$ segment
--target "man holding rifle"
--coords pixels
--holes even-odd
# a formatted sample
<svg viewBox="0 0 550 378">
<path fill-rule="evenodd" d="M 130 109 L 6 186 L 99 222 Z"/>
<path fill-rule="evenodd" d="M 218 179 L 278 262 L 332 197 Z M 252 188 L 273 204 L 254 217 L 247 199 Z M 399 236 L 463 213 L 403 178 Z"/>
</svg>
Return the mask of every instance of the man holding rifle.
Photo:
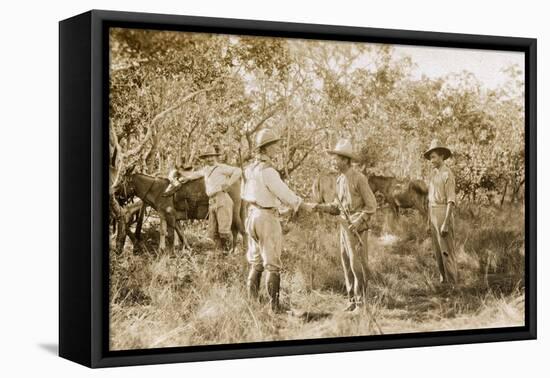
<svg viewBox="0 0 550 378">
<path fill-rule="evenodd" d="M 352 160 L 357 160 L 350 141 L 346 140 L 340 140 L 333 150 L 327 150 L 332 156 L 332 165 L 339 173 L 337 180 L 337 193 L 335 201 L 330 204 L 318 204 L 316 210 L 339 216 L 339 227 L 341 256 L 349 302 L 344 311 L 353 311 L 361 308 L 364 304 L 367 286 L 368 274 L 368 223 L 371 216 L 375 213 L 377 206 L 375 197 L 369 185 L 366 177 L 352 166 Z"/>
</svg>

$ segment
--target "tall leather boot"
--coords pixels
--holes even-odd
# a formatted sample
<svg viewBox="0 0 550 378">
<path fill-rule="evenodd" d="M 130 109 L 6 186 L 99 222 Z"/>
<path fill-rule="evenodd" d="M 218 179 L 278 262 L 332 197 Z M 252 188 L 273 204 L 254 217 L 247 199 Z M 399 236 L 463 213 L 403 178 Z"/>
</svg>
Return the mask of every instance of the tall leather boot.
<svg viewBox="0 0 550 378">
<path fill-rule="evenodd" d="M 267 272 L 266 282 L 269 299 L 271 310 L 274 313 L 281 313 L 282 309 L 279 302 L 280 280 L 280 274 L 272 272 Z"/>
<path fill-rule="evenodd" d="M 233 248 L 233 239 L 231 234 L 220 234 L 220 246 L 223 254 L 227 254 L 231 252 Z"/>
<path fill-rule="evenodd" d="M 259 270 L 251 264 L 249 271 L 247 279 L 247 288 L 248 298 L 256 300 L 260 297 L 258 295 L 262 274 L 262 270 Z"/>
<path fill-rule="evenodd" d="M 357 305 L 353 296 L 349 297 L 348 298 L 348 303 L 344 309 L 343 310 L 344 312 L 348 312 L 353 311 L 357 308 Z"/>
</svg>

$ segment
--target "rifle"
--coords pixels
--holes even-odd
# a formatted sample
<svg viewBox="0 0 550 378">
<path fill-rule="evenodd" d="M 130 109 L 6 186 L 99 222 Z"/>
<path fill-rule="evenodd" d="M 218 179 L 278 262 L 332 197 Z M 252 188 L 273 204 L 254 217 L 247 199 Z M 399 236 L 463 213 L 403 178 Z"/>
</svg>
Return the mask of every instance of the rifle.
<svg viewBox="0 0 550 378">
<path fill-rule="evenodd" d="M 384 334 L 375 317 L 370 308 L 368 303 L 365 303 L 365 309 L 369 317 L 372 321 L 378 330 L 379 334 Z M 337 195 L 336 194 L 336 198 L 341 209 L 341 212 L 344 216 L 349 225 L 352 225 L 352 221 L 350 215 L 345 208 Z M 355 228 L 353 231 L 359 242 L 362 247 L 364 247 L 363 241 L 358 231 Z M 367 272 L 363 271 L 364 276 L 366 277 L 366 273 Z M 366 268 L 366 266 L 363 267 Z M 365 300 L 366 302 L 366 297 Z"/>
<path fill-rule="evenodd" d="M 341 212 L 344 216 L 348 224 L 348 229 L 353 223 L 350 215 L 345 208 L 339 198 L 336 194 L 336 199 L 341 210 Z M 353 229 L 353 231 L 352 231 L 357 238 L 361 246 L 364 247 L 364 245 L 361 237 L 357 229 Z"/>
</svg>

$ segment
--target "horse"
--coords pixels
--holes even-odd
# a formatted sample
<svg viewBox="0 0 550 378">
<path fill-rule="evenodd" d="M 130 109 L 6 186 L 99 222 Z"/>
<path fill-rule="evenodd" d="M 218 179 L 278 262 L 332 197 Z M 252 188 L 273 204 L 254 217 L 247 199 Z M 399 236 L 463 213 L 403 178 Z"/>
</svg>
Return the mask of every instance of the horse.
<svg viewBox="0 0 550 378">
<path fill-rule="evenodd" d="M 373 192 L 382 194 L 384 198 L 389 205 L 396 217 L 399 216 L 399 210 L 407 208 L 415 208 L 425 217 L 427 216 L 428 204 L 427 196 L 428 192 L 428 186 L 421 180 L 399 179 L 394 177 L 371 175 L 369 178 L 369 184 Z"/>
<path fill-rule="evenodd" d="M 154 177 L 140 173 L 136 173 L 131 176 L 131 183 L 136 195 L 146 203 L 157 211 L 161 219 L 161 224 L 159 248 L 165 250 L 165 237 L 168 230 L 172 236 L 174 229 L 184 247 L 189 248 L 182 229 L 178 222 L 179 220 L 198 219 L 206 219 L 208 213 L 209 199 L 206 195 L 204 177 L 182 183 L 175 193 L 170 196 L 162 196 L 169 184 L 169 180 L 165 178 Z M 237 181 L 228 189 L 228 193 L 233 201 L 233 221 L 232 225 L 233 243 L 234 250 L 238 232 L 245 238 L 245 232 L 243 223 L 244 211 L 240 197 L 240 181 Z"/>
</svg>

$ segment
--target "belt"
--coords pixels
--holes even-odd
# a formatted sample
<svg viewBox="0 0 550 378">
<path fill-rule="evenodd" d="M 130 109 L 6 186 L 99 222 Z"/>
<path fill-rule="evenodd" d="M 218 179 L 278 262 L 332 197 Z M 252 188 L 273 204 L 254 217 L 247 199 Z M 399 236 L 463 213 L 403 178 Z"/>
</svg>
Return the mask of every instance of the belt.
<svg viewBox="0 0 550 378">
<path fill-rule="evenodd" d="M 249 202 L 249 205 L 260 210 L 271 210 L 273 211 L 277 209 L 274 207 L 267 207 L 261 206 L 253 202 Z"/>
<path fill-rule="evenodd" d="M 447 206 L 446 202 L 445 204 L 429 204 L 429 207 L 445 207 Z"/>
</svg>

